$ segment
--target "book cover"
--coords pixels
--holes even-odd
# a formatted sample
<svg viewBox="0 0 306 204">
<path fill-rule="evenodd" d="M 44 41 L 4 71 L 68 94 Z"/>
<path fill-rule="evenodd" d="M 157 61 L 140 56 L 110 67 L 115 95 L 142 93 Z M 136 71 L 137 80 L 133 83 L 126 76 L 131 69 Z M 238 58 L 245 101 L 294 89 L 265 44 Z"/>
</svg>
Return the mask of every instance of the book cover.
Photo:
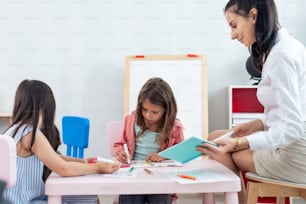
<svg viewBox="0 0 306 204">
<path fill-rule="evenodd" d="M 192 137 L 189 138 L 185 140 L 180 143 L 173 146 L 165 150 L 158 153 L 160 156 L 173 160 L 183 163 L 185 163 L 194 159 L 200 156 L 201 154 L 202 153 L 196 150 L 196 146 L 206 142 L 216 146 L 216 144 L 211 142 L 207 140 L 192 136 Z"/>
</svg>

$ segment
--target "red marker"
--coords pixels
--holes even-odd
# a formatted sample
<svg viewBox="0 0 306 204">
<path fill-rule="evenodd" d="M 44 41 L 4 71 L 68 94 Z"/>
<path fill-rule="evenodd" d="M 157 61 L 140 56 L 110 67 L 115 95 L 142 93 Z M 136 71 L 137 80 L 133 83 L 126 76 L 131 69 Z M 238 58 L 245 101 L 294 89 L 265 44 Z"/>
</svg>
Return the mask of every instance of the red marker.
<svg viewBox="0 0 306 204">
<path fill-rule="evenodd" d="M 198 57 L 200 55 L 196 54 L 187 54 L 188 57 Z"/>
<path fill-rule="evenodd" d="M 110 159 L 99 157 L 95 157 L 88 162 L 89 163 L 104 162 L 107 162 L 112 163 L 116 161 Z"/>
<path fill-rule="evenodd" d="M 136 58 L 144 58 L 146 56 L 142 55 L 136 55 L 132 57 Z"/>
<path fill-rule="evenodd" d="M 121 164 L 120 168 L 126 168 L 131 166 L 131 164 Z"/>
</svg>

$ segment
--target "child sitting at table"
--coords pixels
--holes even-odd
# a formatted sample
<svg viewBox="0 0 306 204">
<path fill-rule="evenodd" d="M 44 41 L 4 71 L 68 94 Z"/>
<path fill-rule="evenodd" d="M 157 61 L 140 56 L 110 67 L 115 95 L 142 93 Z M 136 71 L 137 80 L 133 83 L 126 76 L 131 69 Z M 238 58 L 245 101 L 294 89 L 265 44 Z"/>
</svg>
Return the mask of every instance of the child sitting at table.
<svg viewBox="0 0 306 204">
<path fill-rule="evenodd" d="M 115 151 L 117 156 L 117 160 L 126 163 L 130 160 L 145 160 L 153 162 L 160 162 L 166 159 L 159 156 L 158 152 L 170 147 L 184 140 L 183 131 L 183 127 L 180 121 L 176 118 L 177 112 L 177 107 L 175 98 L 171 88 L 167 82 L 160 78 L 150 78 L 143 86 L 138 96 L 137 106 L 136 111 L 126 116 L 124 122 L 124 129 L 122 137 L 114 144 Z M 172 200 L 172 195 L 166 194 L 156 194 L 152 195 L 119 195 L 119 204 L 142 204 L 146 203 L 151 204 L 169 204 Z M 128 151 L 128 155 L 124 150 L 123 145 L 127 143 Z"/>
<path fill-rule="evenodd" d="M 14 204 L 42 204 L 47 203 L 47 196 L 44 195 L 44 190 L 43 173 L 44 165 L 56 173 L 62 176 L 74 176 L 101 173 L 111 173 L 119 169 L 120 162 L 109 163 L 101 162 L 90 164 L 85 159 L 79 159 L 57 154 L 56 151 L 60 143 L 59 131 L 54 123 L 56 106 L 54 97 L 51 88 L 44 82 L 36 80 L 24 80 L 19 85 L 16 92 L 13 110 L 12 123 L 4 134 L 13 138 L 16 143 L 16 148 L 17 160 L 16 164 L 17 174 L 16 185 L 6 189 L 4 194 L 7 200 Z M 63 196 L 63 203 L 74 203 L 77 199 L 77 203 L 98 203 L 97 195 L 82 196 Z"/>
</svg>

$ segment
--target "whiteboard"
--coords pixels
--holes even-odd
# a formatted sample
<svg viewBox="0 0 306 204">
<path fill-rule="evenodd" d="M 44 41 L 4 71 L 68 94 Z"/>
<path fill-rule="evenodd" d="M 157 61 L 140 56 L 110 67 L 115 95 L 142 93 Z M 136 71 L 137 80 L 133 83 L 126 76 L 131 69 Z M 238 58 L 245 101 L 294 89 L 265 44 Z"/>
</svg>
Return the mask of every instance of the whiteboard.
<svg viewBox="0 0 306 204">
<path fill-rule="evenodd" d="M 178 111 L 177 117 L 182 123 L 184 127 L 184 135 L 186 139 L 192 136 L 203 138 L 207 138 L 208 132 L 208 105 L 207 82 L 207 56 L 203 55 L 151 55 L 147 56 L 126 56 L 124 91 L 124 115 L 128 114 L 136 109 L 138 93 L 143 85 L 149 78 L 156 77 L 160 77 L 169 83 L 174 93 L 176 99 Z"/>
</svg>

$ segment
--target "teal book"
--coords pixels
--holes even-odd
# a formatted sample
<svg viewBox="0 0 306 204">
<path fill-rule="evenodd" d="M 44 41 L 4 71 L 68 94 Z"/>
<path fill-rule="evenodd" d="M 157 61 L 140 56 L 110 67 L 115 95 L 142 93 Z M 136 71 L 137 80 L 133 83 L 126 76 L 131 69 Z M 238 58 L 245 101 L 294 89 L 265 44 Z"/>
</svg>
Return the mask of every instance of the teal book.
<svg viewBox="0 0 306 204">
<path fill-rule="evenodd" d="M 173 160 L 183 163 L 185 163 L 194 159 L 200 156 L 201 154 L 202 153 L 196 150 L 196 146 L 201 145 L 204 143 L 208 143 L 212 145 L 217 146 L 218 145 L 214 143 L 207 140 L 192 136 L 192 137 L 189 138 L 185 140 L 180 143 L 173 146 L 158 153 L 160 156 Z"/>
</svg>

